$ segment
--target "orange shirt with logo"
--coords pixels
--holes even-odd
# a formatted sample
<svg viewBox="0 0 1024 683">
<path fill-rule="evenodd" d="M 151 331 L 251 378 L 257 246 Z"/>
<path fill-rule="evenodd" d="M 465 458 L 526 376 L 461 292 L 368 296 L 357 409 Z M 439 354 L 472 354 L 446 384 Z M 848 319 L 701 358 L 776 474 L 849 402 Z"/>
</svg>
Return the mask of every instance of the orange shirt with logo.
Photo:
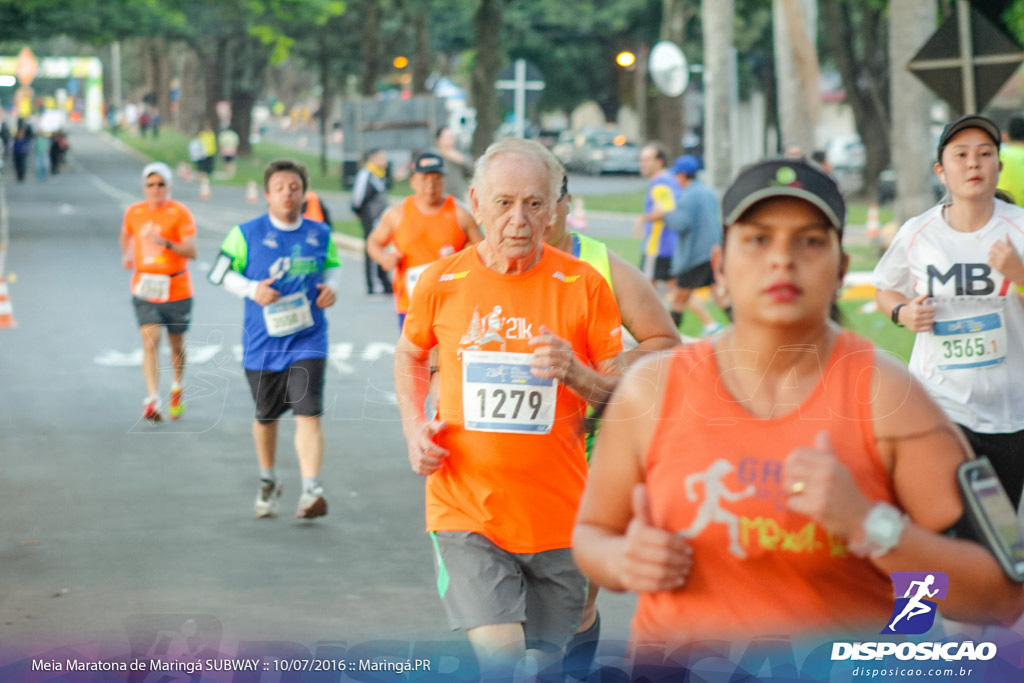
<svg viewBox="0 0 1024 683">
<path fill-rule="evenodd" d="M 705 340 L 673 352 L 661 415 L 647 455 L 645 477 L 654 525 L 686 535 L 693 549 L 694 565 L 683 590 L 640 594 L 632 626 L 633 641 L 687 642 L 708 638 L 738 638 L 784 634 L 795 636 L 864 628 L 879 632 L 886 624 L 895 603 L 890 580 L 868 561 L 850 554 L 844 539 L 836 538 L 811 519 L 788 509 L 782 480 L 783 462 L 795 447 L 813 447 L 817 433 L 828 430 L 831 446 L 867 499 L 894 503 L 891 479 L 877 452 L 871 409 L 871 380 L 876 351 L 870 342 L 844 330 L 827 358 L 820 359 L 824 377 L 800 406 L 780 406 L 781 416 L 762 420 L 749 413 L 723 386 L 711 341 Z"/>
<path fill-rule="evenodd" d="M 442 467 L 426 479 L 426 515 L 428 531 L 469 531 L 482 534 L 510 553 L 532 553 L 569 547 L 575 517 L 587 474 L 583 437 L 586 402 L 566 386 L 558 383 L 552 428 L 548 434 L 511 433 L 467 430 L 463 407 L 463 352 L 470 350 L 531 354 L 529 339 L 540 334 L 541 324 L 572 345 L 579 360 L 591 366 L 622 352 L 619 315 L 613 293 L 599 273 L 587 264 L 547 245 L 538 264 L 522 274 L 502 275 L 485 267 L 474 247 L 431 265 L 419 279 L 402 333 L 423 350 L 438 346 L 440 375 L 439 418 L 449 423 L 436 441 L 451 452 Z M 516 408 L 511 400 L 504 409 L 510 413 Z"/>
<path fill-rule="evenodd" d="M 456 208 L 456 200 L 448 195 L 441 207 L 433 213 L 423 213 L 416 206 L 414 199 L 411 195 L 403 201 L 400 223 L 390 239 L 402 257 L 396 267 L 393 285 L 397 313 L 406 313 L 409 308 L 409 291 L 407 275 L 411 269 L 427 265 L 439 259 L 459 251 L 466 245 L 467 237 L 459 224 Z"/>
<path fill-rule="evenodd" d="M 147 236 L 154 233 L 164 239 L 177 243 L 196 234 L 195 222 L 192 215 L 185 205 L 173 200 L 168 200 L 161 207 L 153 209 L 146 201 L 131 205 L 125 212 L 121 234 L 131 238 L 135 269 L 131 284 L 134 292 L 141 273 L 171 276 L 169 302 L 193 296 L 192 282 L 187 266 L 188 260 L 160 244 L 152 242 Z"/>
</svg>

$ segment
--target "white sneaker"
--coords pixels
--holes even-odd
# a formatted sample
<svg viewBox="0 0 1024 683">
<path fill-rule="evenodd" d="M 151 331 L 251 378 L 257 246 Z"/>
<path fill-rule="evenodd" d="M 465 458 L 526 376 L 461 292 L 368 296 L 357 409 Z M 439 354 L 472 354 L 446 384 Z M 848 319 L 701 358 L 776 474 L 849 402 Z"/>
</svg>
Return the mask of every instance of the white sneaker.
<svg viewBox="0 0 1024 683">
<path fill-rule="evenodd" d="M 327 504 L 322 487 L 318 487 L 309 492 L 304 491 L 300 497 L 296 517 L 299 518 L 310 519 L 326 515 L 327 513 Z"/>
<path fill-rule="evenodd" d="M 283 487 L 275 481 L 265 480 L 261 480 L 254 506 L 256 518 L 276 517 L 278 513 L 279 501 Z"/>
</svg>

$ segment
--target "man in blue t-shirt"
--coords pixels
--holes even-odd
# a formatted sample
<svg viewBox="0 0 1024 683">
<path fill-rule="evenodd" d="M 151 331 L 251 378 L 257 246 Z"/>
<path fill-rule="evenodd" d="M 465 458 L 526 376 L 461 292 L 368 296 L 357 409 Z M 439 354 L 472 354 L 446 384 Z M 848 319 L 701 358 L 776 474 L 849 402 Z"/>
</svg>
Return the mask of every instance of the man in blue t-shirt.
<svg viewBox="0 0 1024 683">
<path fill-rule="evenodd" d="M 718 199 L 713 190 L 702 183 L 697 177 L 701 164 L 697 158 L 691 155 L 680 156 L 673 164 L 672 171 L 681 188 L 676 208 L 665 216 L 666 229 L 676 235 L 676 243 L 671 262 L 671 274 L 675 281 L 670 304 L 670 312 L 677 327 L 681 322 L 685 310 L 691 310 L 701 321 L 704 334 L 711 334 L 722 327 L 708 312 L 699 299 L 691 296 L 694 289 L 714 286 L 714 276 L 711 265 L 711 252 L 714 246 L 721 244 L 722 236 L 722 223 Z"/>
<path fill-rule="evenodd" d="M 296 421 L 295 443 L 302 479 L 302 489 L 296 516 L 309 519 L 327 514 L 327 505 L 319 478 L 324 448 L 321 421 L 327 354 L 327 322 L 323 310 L 334 304 L 340 278 L 340 262 L 328 225 L 302 217 L 301 208 L 309 184 L 305 166 L 287 159 L 269 163 L 264 175 L 264 189 L 269 212 L 230 231 L 222 244 L 220 257 L 210 273 L 210 280 L 245 299 L 243 346 L 243 364 L 256 406 L 253 434 L 262 477 L 255 505 L 256 517 L 276 517 L 281 489 L 275 471 L 278 418 L 290 408 Z"/>
</svg>

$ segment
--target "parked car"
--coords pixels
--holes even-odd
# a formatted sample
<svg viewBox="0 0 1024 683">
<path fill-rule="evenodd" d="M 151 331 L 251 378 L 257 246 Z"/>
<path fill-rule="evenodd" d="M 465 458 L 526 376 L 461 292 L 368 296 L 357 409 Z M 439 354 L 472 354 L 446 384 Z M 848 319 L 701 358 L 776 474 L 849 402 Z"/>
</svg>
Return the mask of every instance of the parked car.
<svg viewBox="0 0 1024 683">
<path fill-rule="evenodd" d="M 578 137 L 572 153 L 570 167 L 574 170 L 591 175 L 601 175 L 607 173 L 640 174 L 639 158 L 640 148 L 621 133 L 613 130 L 601 130 L 585 133 Z"/>
</svg>

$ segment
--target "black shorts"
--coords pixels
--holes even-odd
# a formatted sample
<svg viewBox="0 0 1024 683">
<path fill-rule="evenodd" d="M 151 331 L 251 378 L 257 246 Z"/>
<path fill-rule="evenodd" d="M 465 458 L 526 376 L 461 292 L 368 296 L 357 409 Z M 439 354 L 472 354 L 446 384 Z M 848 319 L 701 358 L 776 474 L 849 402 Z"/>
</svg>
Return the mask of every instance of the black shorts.
<svg viewBox="0 0 1024 683">
<path fill-rule="evenodd" d="M 255 417 L 262 424 L 270 424 L 291 408 L 294 415 L 312 417 L 321 415 L 323 411 L 323 392 L 326 367 L 326 358 L 311 358 L 297 361 L 283 371 L 245 370 L 255 404 Z"/>
<path fill-rule="evenodd" d="M 196 167 L 199 172 L 205 173 L 209 174 L 213 172 L 214 164 L 214 157 L 206 157 L 196 162 Z"/>
<path fill-rule="evenodd" d="M 679 288 L 688 289 L 697 289 L 714 284 L 714 275 L 710 260 L 681 273 L 676 276 L 676 283 Z"/>
<path fill-rule="evenodd" d="M 1024 430 L 1012 433 L 1000 433 L 994 434 L 978 433 L 959 425 L 977 456 L 984 456 L 989 459 L 997 476 L 1010 498 L 1015 509 L 1019 506 L 1024 488 Z"/>
<path fill-rule="evenodd" d="M 153 302 L 137 297 L 133 297 L 133 303 L 139 327 L 150 325 L 165 325 L 169 334 L 183 335 L 187 330 L 191 321 L 192 297 L 184 299 L 160 303 Z"/>
<path fill-rule="evenodd" d="M 641 270 L 649 280 L 656 281 L 666 281 L 671 279 L 671 257 L 665 256 L 659 256 L 643 255 L 641 262 Z"/>
</svg>

